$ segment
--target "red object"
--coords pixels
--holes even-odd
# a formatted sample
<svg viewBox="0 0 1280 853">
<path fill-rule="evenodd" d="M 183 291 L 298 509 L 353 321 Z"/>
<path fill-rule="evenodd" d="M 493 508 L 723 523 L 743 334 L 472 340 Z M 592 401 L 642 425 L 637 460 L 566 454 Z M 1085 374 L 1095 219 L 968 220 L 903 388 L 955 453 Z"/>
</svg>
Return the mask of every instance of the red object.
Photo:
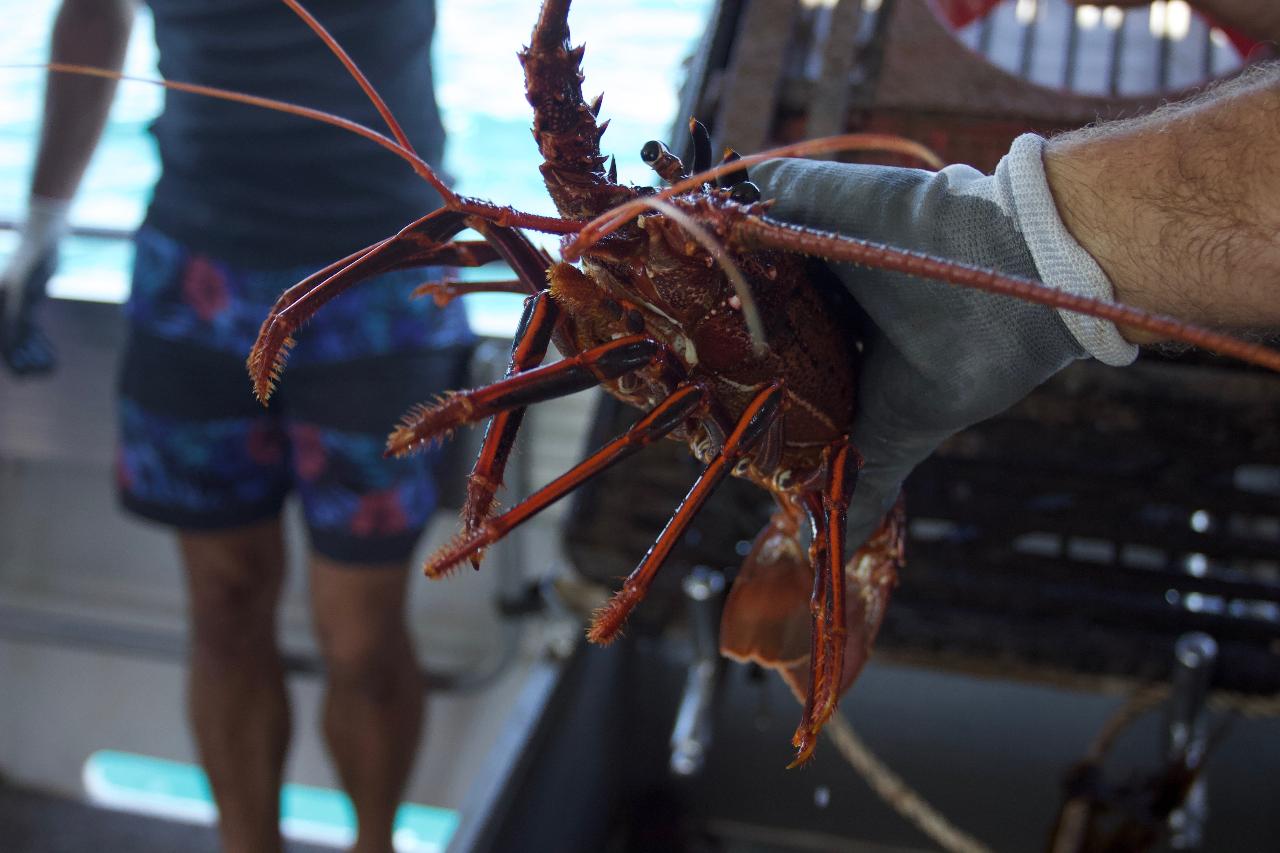
<svg viewBox="0 0 1280 853">
<path fill-rule="evenodd" d="M 351 532 L 357 536 L 367 537 L 381 535 L 393 535 L 401 533 L 408 529 L 408 520 L 395 488 L 381 491 L 367 493 L 361 497 L 358 508 L 350 523 Z"/>
<path fill-rule="evenodd" d="M 226 282 L 221 271 L 212 261 L 201 255 L 195 255 L 188 261 L 183 277 L 183 292 L 186 300 L 201 319 L 208 322 L 228 307 L 229 299 Z"/>
<path fill-rule="evenodd" d="M 327 456 L 321 432 L 317 427 L 307 424 L 295 424 L 289 433 L 292 446 L 295 471 L 301 479 L 308 482 L 317 479 L 323 472 L 327 464 Z"/>
<path fill-rule="evenodd" d="M 129 466 L 124 454 L 123 450 L 117 450 L 115 461 L 115 475 L 117 484 L 121 489 L 126 491 L 130 489 L 134 482 L 133 472 Z"/>
<path fill-rule="evenodd" d="M 1004 0 L 932 0 L 937 12 L 954 29 L 959 29 L 985 16 Z M 1242 58 L 1247 57 L 1253 49 L 1258 46 L 1259 42 L 1246 36 L 1237 30 L 1219 25 L 1210 16 L 1198 11 L 1196 13 L 1225 33 Z M 1106 5 L 1104 1 L 1097 5 Z"/>
<path fill-rule="evenodd" d="M 946 21 L 955 29 L 959 29 L 984 16 L 1003 0 L 933 0 L 937 10 Z"/>
<path fill-rule="evenodd" d="M 274 425 L 268 422 L 261 421 L 254 424 L 246 438 L 247 450 L 250 457 L 256 464 L 264 466 L 273 466 L 278 464 L 283 457 L 284 447 L 282 436 Z"/>
<path fill-rule="evenodd" d="M 1205 19 L 1223 32 L 1239 53 L 1242 58 L 1247 58 L 1254 49 L 1262 43 L 1246 36 L 1238 30 L 1220 25 L 1209 15 L 1202 15 Z"/>
</svg>

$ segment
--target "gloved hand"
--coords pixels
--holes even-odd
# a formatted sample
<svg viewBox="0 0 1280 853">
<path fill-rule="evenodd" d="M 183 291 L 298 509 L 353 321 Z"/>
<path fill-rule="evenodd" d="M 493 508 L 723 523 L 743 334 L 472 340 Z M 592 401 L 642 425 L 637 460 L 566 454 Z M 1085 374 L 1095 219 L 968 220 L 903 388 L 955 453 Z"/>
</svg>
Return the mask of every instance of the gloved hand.
<svg viewBox="0 0 1280 853">
<path fill-rule="evenodd" d="M 878 270 L 834 263 L 834 270 L 875 324 L 860 377 L 852 442 L 866 460 L 849 510 L 849 541 L 862 544 L 894 501 L 907 474 L 952 433 L 1003 411 L 1074 359 L 1092 356 L 1111 365 L 1127 364 L 1136 357 L 1136 348 L 1123 340 L 1112 323 L 1002 297 Z M 1043 139 L 1030 134 L 1019 137 L 991 177 L 959 164 L 937 172 L 792 159 L 768 161 L 750 169 L 750 177 L 775 204 L 767 216 L 1039 280 L 1064 291 L 1112 300 L 1111 284 L 1093 259 L 1076 243 L 1061 222 L 1047 184 L 1042 161 Z"/>
<path fill-rule="evenodd" d="M 59 242 L 67 230 L 67 214 L 71 202 L 34 196 L 30 200 L 27 219 L 22 231 L 18 247 L 10 257 L 0 277 L 0 351 L 8 368 L 16 375 L 21 376 L 50 372 L 56 365 L 56 358 L 52 344 L 36 323 L 35 310 L 45 297 L 47 284 L 56 267 Z"/>
</svg>

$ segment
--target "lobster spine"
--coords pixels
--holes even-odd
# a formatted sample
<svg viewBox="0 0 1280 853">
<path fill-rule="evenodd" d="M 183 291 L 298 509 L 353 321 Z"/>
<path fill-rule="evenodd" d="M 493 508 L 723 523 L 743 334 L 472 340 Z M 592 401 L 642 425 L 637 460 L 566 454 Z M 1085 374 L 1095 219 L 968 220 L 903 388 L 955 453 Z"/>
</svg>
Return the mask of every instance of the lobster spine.
<svg viewBox="0 0 1280 853">
<path fill-rule="evenodd" d="M 631 198 L 635 192 L 611 181 L 604 168 L 605 160 L 600 151 L 599 141 L 608 123 L 597 124 L 595 111 L 583 98 L 581 85 L 584 78 L 580 67 L 585 47 L 571 47 L 567 17 L 570 0 L 546 0 L 533 31 L 530 46 L 518 53 L 526 77 L 526 97 L 534 111 L 533 134 L 544 160 L 539 168 L 549 193 L 562 216 L 581 219 L 594 217 Z"/>
</svg>

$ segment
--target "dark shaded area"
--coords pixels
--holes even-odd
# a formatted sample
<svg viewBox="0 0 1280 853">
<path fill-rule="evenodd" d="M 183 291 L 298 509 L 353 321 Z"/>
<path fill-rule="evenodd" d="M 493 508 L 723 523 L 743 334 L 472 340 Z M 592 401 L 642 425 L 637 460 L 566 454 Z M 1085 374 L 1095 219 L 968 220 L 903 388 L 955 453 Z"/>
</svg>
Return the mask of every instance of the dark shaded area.
<svg viewBox="0 0 1280 853">
<path fill-rule="evenodd" d="M 1206 356 L 1149 356 L 1125 371 L 1078 363 L 1003 416 L 957 435 L 915 473 L 907 488 L 912 527 L 906 562 L 879 640 L 876 660 L 911 662 L 929 669 L 871 666 L 842 703 L 875 751 L 950 817 L 998 850 L 1042 849 L 1062 795 L 1064 778 L 1120 701 L 1108 690 L 1168 679 L 1178 636 L 1204 630 L 1219 643 L 1214 688 L 1267 697 L 1280 689 L 1280 659 L 1272 651 L 1280 635 L 1280 498 L 1280 440 L 1272 425 L 1280 403 L 1278 378 Z M 612 851 L 854 849 L 852 840 L 927 848 L 928 841 L 876 799 L 825 738 L 814 766 L 783 772 L 799 707 L 773 676 L 729 665 L 720 688 L 711 752 L 704 773 L 690 781 L 669 776 L 669 738 L 689 656 L 680 632 L 685 605 L 678 584 L 690 567 L 702 564 L 732 572 L 771 508 L 766 494 L 731 477 L 702 511 L 630 623 L 630 636 L 607 653 L 628 656 L 617 696 L 595 696 L 591 705 L 626 721 L 601 741 L 579 736 L 560 741 L 554 759 L 583 767 L 621 752 L 620 779 L 594 807 L 614 815 L 609 833 L 580 848 Z M 565 537 L 577 570 L 610 587 L 633 568 L 701 468 L 678 442 L 661 442 L 579 491 Z M 1208 760 L 1209 817 L 1206 849 L 1268 850 L 1273 816 L 1257 797 L 1280 757 L 1272 744 L 1276 722 L 1234 717 Z M 1108 766 L 1116 780 L 1137 780 L 1159 768 L 1160 714 L 1155 712 L 1126 734 Z M 588 442 L 593 447 L 626 428 L 638 415 L 610 400 L 602 405 Z M 817 806 L 824 788 L 831 807 Z"/>
<path fill-rule="evenodd" d="M 906 569 L 882 634 L 880 647 L 956 666 L 995 660 L 1008 670 L 1045 677 L 1118 675 L 1145 681 L 1168 679 L 1176 637 L 1193 629 L 1213 635 L 1221 651 L 1212 681 L 1214 688 L 1267 695 L 1280 691 L 1280 661 L 1272 647 L 1280 637 L 1280 442 L 1272 424 L 1280 401 L 1280 378 L 1198 359 L 1179 362 L 1153 357 L 1121 372 L 1091 362 L 1075 365 L 1003 415 L 959 434 L 916 472 L 908 483 L 908 508 L 913 524 Z"/>
<path fill-rule="evenodd" d="M 14 787 L 0 782 L 0 846 L 8 853 L 91 853 L 95 851 L 130 851 L 134 853 L 168 853 L 181 850 L 187 853 L 218 853 L 217 835 L 213 828 L 151 818 L 103 809 L 79 801 Z M 331 848 L 291 843 L 286 845 L 286 853 L 320 853 Z"/>
<path fill-rule="evenodd" d="M 570 663 L 529 746 L 510 773 L 509 782 L 471 849 L 475 851 L 599 851 L 615 806 L 626 799 L 622 792 L 632 752 L 629 737 L 623 737 L 630 717 L 619 712 L 618 699 L 626 692 L 622 680 L 629 656 L 624 648 L 602 649 L 581 645 Z"/>
<path fill-rule="evenodd" d="M 606 650 L 585 648 L 562 684 L 505 800 L 475 851 L 550 851 L 572 853 L 779 853 L 786 851 L 919 851 L 935 846 L 874 794 L 825 737 L 812 764 L 789 772 L 790 738 L 801 709 L 778 678 L 750 667 L 728 665 L 719 684 L 706 766 L 695 777 L 674 777 L 668 770 L 670 736 L 688 663 L 688 648 L 677 628 L 660 635 L 636 630 Z M 1064 689 L 872 664 L 841 706 L 873 751 L 952 821 L 998 851 L 1044 850 L 1059 803 L 1067 773 L 1120 700 Z M 1206 771 L 1210 800 L 1205 849 L 1261 853 L 1272 849 L 1279 818 L 1270 807 L 1270 779 L 1280 755 L 1275 720 L 1237 721 L 1210 757 Z M 1107 765 L 1119 778 L 1132 779 L 1159 766 L 1160 714 L 1140 719 L 1119 741 Z"/>
</svg>

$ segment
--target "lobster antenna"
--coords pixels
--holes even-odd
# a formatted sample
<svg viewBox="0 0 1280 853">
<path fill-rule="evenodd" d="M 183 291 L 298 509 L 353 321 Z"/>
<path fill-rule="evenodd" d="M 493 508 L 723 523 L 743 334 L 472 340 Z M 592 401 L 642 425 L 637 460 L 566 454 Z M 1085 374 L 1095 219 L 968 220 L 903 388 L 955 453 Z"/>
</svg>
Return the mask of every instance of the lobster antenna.
<svg viewBox="0 0 1280 853">
<path fill-rule="evenodd" d="M 405 150 L 417 156 L 415 150 L 387 104 L 347 52 L 317 19 L 297 0 L 282 0 L 304 22 L 311 28 L 327 47 L 339 60 L 364 92 L 388 126 L 392 134 Z M 418 172 L 441 196 L 447 202 L 456 201 L 456 196 L 431 169 L 425 174 Z"/>
<path fill-rule="evenodd" d="M 387 149 L 407 162 L 417 174 L 449 198 L 457 198 L 440 181 L 431 168 L 421 157 L 394 140 L 357 122 L 324 111 L 270 98 L 245 94 L 206 85 L 126 75 L 116 71 L 90 66 L 67 63 L 46 63 L 48 64 L 4 66 L 12 68 L 42 68 L 51 72 L 75 74 L 131 82 L 140 82 L 165 88 L 285 113 L 331 125 L 363 137 Z"/>
<path fill-rule="evenodd" d="M 303 22 L 307 24 L 344 66 L 366 95 L 386 123 L 394 138 L 408 151 L 415 152 L 414 148 L 388 106 L 372 84 L 345 50 L 320 22 L 297 0 L 282 0 Z"/>
</svg>

